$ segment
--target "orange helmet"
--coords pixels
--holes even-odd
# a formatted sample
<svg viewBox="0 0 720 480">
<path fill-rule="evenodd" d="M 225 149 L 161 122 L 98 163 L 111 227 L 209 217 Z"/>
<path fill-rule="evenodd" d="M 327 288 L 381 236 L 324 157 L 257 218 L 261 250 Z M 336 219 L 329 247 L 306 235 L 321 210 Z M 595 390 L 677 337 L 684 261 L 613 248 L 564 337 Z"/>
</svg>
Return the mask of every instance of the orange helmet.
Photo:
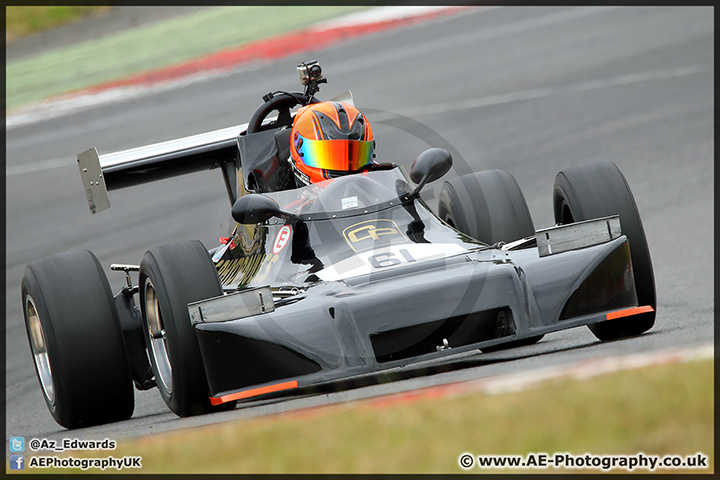
<svg viewBox="0 0 720 480">
<path fill-rule="evenodd" d="M 346 103 L 333 101 L 326 101 L 301 107 L 295 116 L 291 133 L 291 164 L 296 177 L 301 184 L 307 185 L 358 170 L 372 163 L 374 155 L 374 140 L 371 125 L 358 109 Z"/>
</svg>

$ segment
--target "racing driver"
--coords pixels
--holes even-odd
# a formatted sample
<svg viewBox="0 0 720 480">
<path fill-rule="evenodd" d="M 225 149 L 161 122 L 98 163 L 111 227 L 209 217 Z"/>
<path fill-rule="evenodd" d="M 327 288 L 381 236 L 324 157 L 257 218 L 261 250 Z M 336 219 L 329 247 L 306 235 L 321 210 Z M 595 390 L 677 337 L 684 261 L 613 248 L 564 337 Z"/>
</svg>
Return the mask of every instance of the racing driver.
<svg viewBox="0 0 720 480">
<path fill-rule="evenodd" d="M 350 104 L 334 101 L 325 101 L 301 107 L 298 111 L 293 122 L 291 133 L 289 162 L 299 187 L 363 170 L 373 163 L 375 144 L 371 125 L 359 110 Z"/>
</svg>

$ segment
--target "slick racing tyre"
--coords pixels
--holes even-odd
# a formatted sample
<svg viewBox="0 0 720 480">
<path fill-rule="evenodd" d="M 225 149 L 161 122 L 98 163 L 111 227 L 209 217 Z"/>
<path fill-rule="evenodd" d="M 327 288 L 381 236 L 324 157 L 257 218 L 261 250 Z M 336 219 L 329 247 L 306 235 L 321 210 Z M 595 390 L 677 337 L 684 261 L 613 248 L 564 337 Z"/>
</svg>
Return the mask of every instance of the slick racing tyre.
<svg viewBox="0 0 720 480">
<path fill-rule="evenodd" d="M 644 231 L 633 195 L 625 178 L 616 165 L 610 161 L 603 160 L 568 168 L 558 173 L 554 182 L 553 201 L 554 215 L 556 223 L 565 224 L 619 214 L 622 233 L 628 237 L 630 248 L 632 265 L 639 306 L 649 305 L 656 309 L 656 301 L 654 277 L 650 255 Z M 655 311 L 631 317 L 593 324 L 588 327 L 599 340 L 611 340 L 638 335 L 648 330 L 654 325 Z"/>
<path fill-rule="evenodd" d="M 535 231 L 529 210 L 523 194 L 514 177 L 506 170 L 488 170 L 462 176 L 444 183 L 440 194 L 438 213 L 440 218 L 454 228 L 467 235 L 490 245 L 500 241 L 509 242 L 533 235 Z M 481 349 L 485 353 L 534 344 L 542 339 L 544 335 L 540 335 Z"/>
<path fill-rule="evenodd" d="M 461 176 L 445 182 L 440 192 L 438 214 L 440 218 L 454 228 L 467 235 L 490 245 L 500 241 L 509 242 L 533 235 L 535 232 L 531 216 L 524 197 L 514 177 L 505 170 L 489 170 Z"/>
<path fill-rule="evenodd" d="M 26 268 L 21 287 L 25 323 L 36 370 L 47 406 L 56 422 L 67 429 L 91 426 L 129 419 L 134 411 L 134 388 L 126 349 L 118 315 L 108 281 L 96 257 L 90 251 L 73 251 L 44 258 L 29 264 Z"/>
<path fill-rule="evenodd" d="M 210 403 L 207 380 L 197 339 L 191 323 L 187 305 L 192 302 L 222 295 L 223 291 L 218 275 L 207 251 L 199 241 L 183 241 L 157 247 L 146 252 L 141 263 L 139 278 L 139 288 L 143 327 L 148 353 L 157 385 L 166 404 L 177 415 L 183 417 L 232 408 L 235 404 L 230 402 L 214 408 Z"/>
</svg>

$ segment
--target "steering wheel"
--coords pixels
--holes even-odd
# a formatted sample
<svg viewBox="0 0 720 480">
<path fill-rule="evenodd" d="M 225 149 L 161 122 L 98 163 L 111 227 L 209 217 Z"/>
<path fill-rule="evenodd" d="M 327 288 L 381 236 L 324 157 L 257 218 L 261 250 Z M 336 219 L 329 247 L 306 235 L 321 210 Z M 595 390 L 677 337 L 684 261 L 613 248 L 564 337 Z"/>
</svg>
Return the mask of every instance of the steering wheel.
<svg viewBox="0 0 720 480">
<path fill-rule="evenodd" d="M 289 110 L 302 103 L 305 105 L 320 102 L 314 96 L 309 99 L 303 94 L 299 93 L 292 95 L 286 93 L 278 93 L 268 100 L 257 109 L 253 115 L 248 125 L 247 134 L 250 134 L 272 129 L 281 126 L 291 127 L 292 123 L 292 118 Z M 263 121 L 274 111 L 278 111 L 278 116 L 276 121 L 267 125 L 263 125 Z"/>
</svg>

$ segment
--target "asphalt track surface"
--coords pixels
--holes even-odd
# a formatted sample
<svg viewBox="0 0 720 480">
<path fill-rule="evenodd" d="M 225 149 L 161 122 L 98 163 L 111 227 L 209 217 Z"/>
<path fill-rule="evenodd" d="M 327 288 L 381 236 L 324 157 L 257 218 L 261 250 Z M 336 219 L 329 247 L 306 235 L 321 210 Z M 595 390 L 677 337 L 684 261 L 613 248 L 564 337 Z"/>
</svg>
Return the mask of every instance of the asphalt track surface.
<svg viewBox="0 0 720 480">
<path fill-rule="evenodd" d="M 492 8 L 358 39 L 306 55 L 248 67 L 213 80 L 12 129 L 7 132 L 7 364 L 6 369 L 7 435 L 31 438 L 123 438 L 368 397 L 386 393 L 622 354 L 705 344 L 713 338 L 714 23 L 711 8 L 542 8 Z M 656 327 L 640 337 L 602 344 L 584 327 L 551 334 L 536 345 L 488 354 L 467 354 L 395 373 L 393 383 L 385 376 L 330 391 L 246 403 L 229 412 L 180 420 L 166 408 L 157 390 L 136 393 L 136 411 L 131 421 L 68 432 L 56 424 L 46 408 L 33 367 L 21 313 L 20 282 L 27 263 L 42 256 L 74 249 L 91 249 L 107 269 L 113 291 L 121 289 L 125 275 L 109 271 L 110 263 L 138 263 L 146 249 L 180 239 L 199 239 L 210 248 L 230 229 L 229 205 L 219 171 L 210 171 L 111 193 L 112 209 L 92 217 L 88 211 L 74 156 L 94 144 L 103 154 L 247 122 L 267 91 L 299 89 L 295 64 L 317 58 L 330 81 L 320 89 L 322 98 L 329 98 L 349 88 L 375 127 L 379 159 L 409 164 L 426 147 L 450 145 L 456 150 L 456 167 L 447 177 L 471 170 L 503 168 L 516 177 L 527 199 L 537 229 L 552 225 L 551 193 L 555 174 L 563 168 L 602 158 L 613 160 L 629 180 L 642 217 L 655 269 L 658 307 Z M 424 191 L 431 206 L 436 206 L 441 180 Z M 403 114 L 422 124 L 406 122 Z"/>
</svg>

